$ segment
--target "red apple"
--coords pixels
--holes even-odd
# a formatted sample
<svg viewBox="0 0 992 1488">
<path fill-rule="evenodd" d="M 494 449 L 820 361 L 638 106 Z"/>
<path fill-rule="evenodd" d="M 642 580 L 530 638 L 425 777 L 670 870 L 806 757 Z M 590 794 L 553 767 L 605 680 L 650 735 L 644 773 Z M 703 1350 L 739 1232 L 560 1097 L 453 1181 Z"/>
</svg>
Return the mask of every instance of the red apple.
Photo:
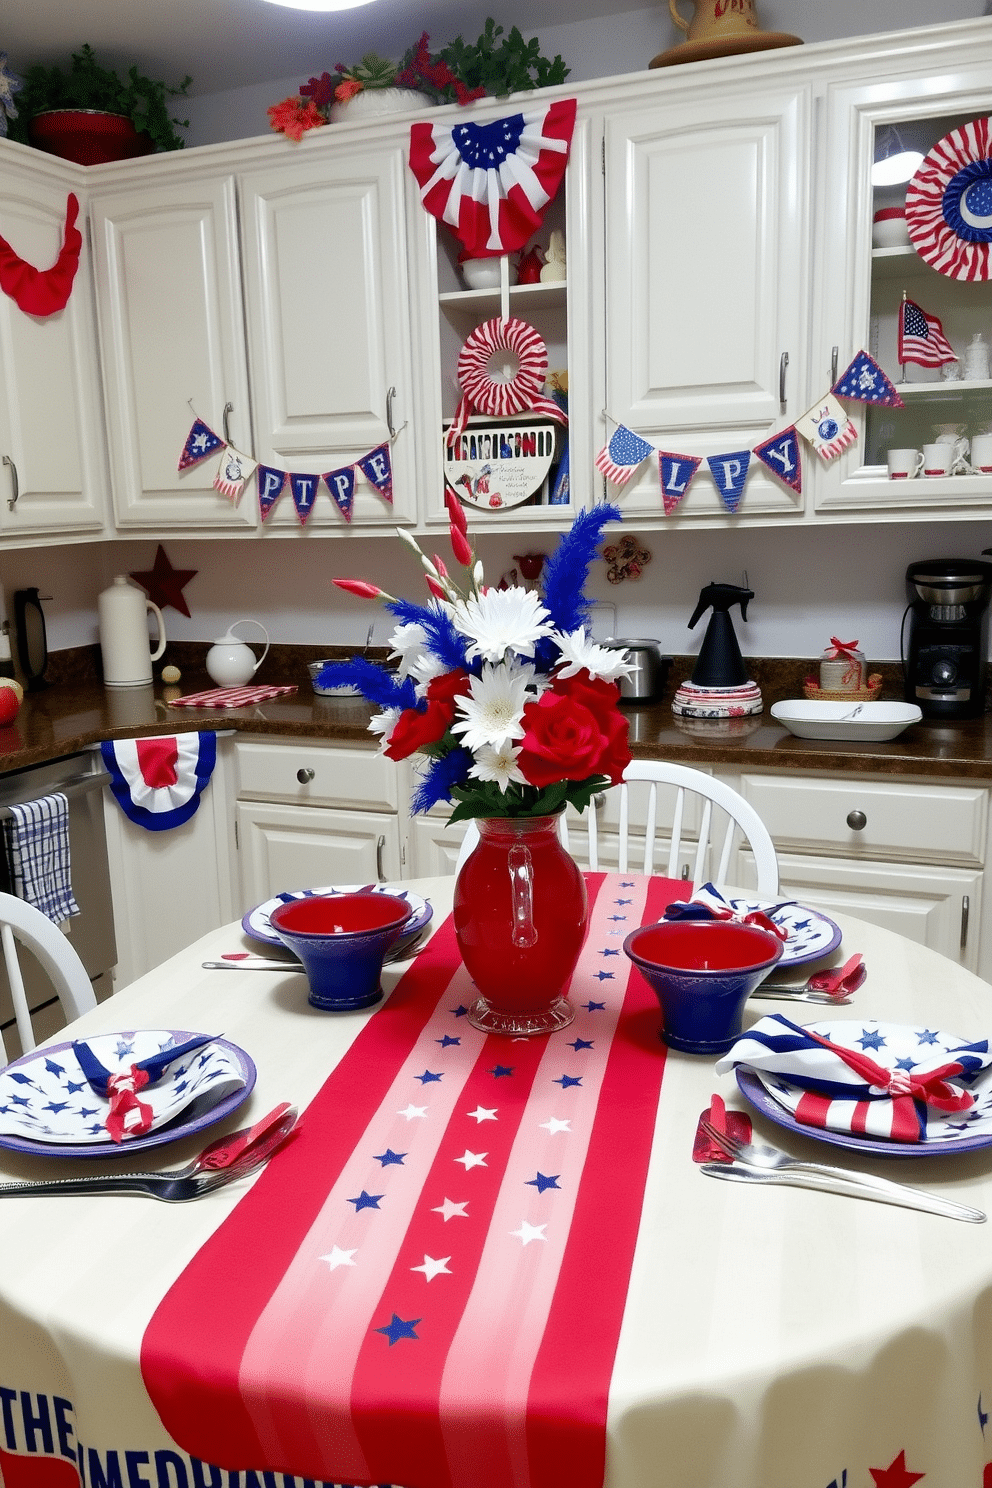
<svg viewBox="0 0 992 1488">
<path fill-rule="evenodd" d="M 23 695 L 23 691 L 19 683 L 14 679 L 0 678 L 0 726 L 6 727 L 13 722 L 19 711 Z"/>
</svg>

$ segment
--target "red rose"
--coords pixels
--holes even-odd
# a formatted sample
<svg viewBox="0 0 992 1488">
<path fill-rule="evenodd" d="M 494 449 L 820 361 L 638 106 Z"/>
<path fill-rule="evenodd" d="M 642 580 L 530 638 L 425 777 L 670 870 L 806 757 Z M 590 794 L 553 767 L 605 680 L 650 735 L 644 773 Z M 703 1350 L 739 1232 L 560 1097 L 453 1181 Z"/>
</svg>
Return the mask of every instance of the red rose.
<svg viewBox="0 0 992 1488">
<path fill-rule="evenodd" d="M 590 695 L 591 706 L 563 686 L 562 690 L 550 689 L 538 700 L 525 706 L 523 716 L 525 731 L 518 758 L 518 764 L 528 783 L 540 788 L 562 780 L 582 780 L 597 774 L 607 774 L 613 784 L 618 781 L 630 756 L 626 746 L 627 723 L 616 711 L 609 713 L 597 692 Z"/>
<path fill-rule="evenodd" d="M 468 692 L 470 678 L 463 669 L 454 669 L 432 679 L 427 688 L 426 707 L 405 709 L 397 721 L 384 752 L 387 757 L 396 760 L 405 759 L 426 745 L 439 742 L 447 732 L 455 717 L 455 698 Z"/>
<path fill-rule="evenodd" d="M 595 716 L 604 735 L 604 750 L 596 771 L 609 777 L 612 784 L 618 784 L 631 757 L 628 745 L 628 720 L 618 708 L 619 690 L 617 684 L 593 677 L 584 669 L 570 678 L 555 678 L 552 683 L 552 690 L 582 704 Z"/>
</svg>

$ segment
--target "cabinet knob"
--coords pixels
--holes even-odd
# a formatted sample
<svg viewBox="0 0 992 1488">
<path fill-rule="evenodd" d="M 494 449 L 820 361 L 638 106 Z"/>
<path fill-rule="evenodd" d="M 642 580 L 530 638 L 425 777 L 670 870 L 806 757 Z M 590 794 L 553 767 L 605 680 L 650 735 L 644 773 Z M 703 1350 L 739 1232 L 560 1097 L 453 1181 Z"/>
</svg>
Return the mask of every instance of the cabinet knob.
<svg viewBox="0 0 992 1488">
<path fill-rule="evenodd" d="M 297 771 L 297 779 L 300 784 L 307 784 L 313 780 L 316 772 L 311 768 L 301 766 Z"/>
<path fill-rule="evenodd" d="M 857 810 L 853 810 L 847 814 L 846 823 L 853 831 L 861 831 L 867 826 L 867 818 L 864 812 Z"/>
</svg>

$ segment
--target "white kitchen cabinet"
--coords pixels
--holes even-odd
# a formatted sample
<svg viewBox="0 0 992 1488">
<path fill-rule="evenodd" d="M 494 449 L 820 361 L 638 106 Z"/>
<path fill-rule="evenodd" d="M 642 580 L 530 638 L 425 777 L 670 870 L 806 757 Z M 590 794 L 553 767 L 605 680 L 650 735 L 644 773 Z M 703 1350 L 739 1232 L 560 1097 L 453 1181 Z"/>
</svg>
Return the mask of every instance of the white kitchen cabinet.
<svg viewBox="0 0 992 1488">
<path fill-rule="evenodd" d="M 373 147 L 348 130 L 335 148 L 305 152 L 302 157 L 242 173 L 239 185 L 257 460 L 276 469 L 316 476 L 350 466 L 384 443 L 389 443 L 394 488 L 391 504 L 359 473 L 356 484 L 351 528 L 417 520 L 416 436 L 419 402 L 413 347 L 417 295 L 424 276 L 413 277 L 407 230 L 407 126 L 398 127 L 389 142 Z M 345 528 L 345 520 L 323 485 L 319 486 L 307 527 Z M 288 487 L 265 522 L 268 528 L 300 526 Z"/>
<path fill-rule="evenodd" d="M 258 524 L 258 505 L 251 480 L 237 505 L 212 487 L 220 452 L 180 473 L 178 462 L 195 415 L 247 455 L 252 449 L 234 182 L 232 175 L 214 177 L 189 169 L 161 183 L 144 182 L 94 194 L 91 206 L 102 356 L 117 527 L 124 530 L 253 530 Z"/>
<path fill-rule="evenodd" d="M 107 475 L 102 409 L 99 396 L 90 250 L 86 240 L 85 192 L 77 192 L 82 202 L 77 226 L 84 236 L 79 265 L 66 307 L 47 316 L 28 315 L 5 293 L 0 298 L 0 540 L 40 535 L 100 533 L 105 524 Z M 0 234 L 29 265 L 44 270 L 54 264 L 63 244 L 68 192 L 77 188 L 71 172 L 32 151 L 25 163 L 20 152 L 4 155 L 0 175 Z"/>
<path fill-rule="evenodd" d="M 236 828 L 243 912 L 284 890 L 338 884 L 396 880 L 404 876 L 400 822 L 400 771 L 373 748 L 326 745 L 306 738 L 287 743 L 239 738 L 235 745 Z"/>
<path fill-rule="evenodd" d="M 898 315 L 904 293 L 930 315 L 936 315 L 963 365 L 965 345 L 979 329 L 989 339 L 989 284 L 958 282 L 935 271 L 910 247 L 872 250 L 872 219 L 875 208 L 904 204 L 906 186 L 872 189 L 870 173 L 879 133 L 894 124 L 906 145 L 925 152 L 948 132 L 970 119 L 988 116 L 992 95 L 992 60 L 987 49 L 951 26 L 943 37 L 927 31 L 894 38 L 882 71 L 874 58 L 850 59 L 842 75 L 830 82 L 825 98 L 825 167 L 819 211 L 823 293 L 816 295 L 813 364 L 824 387 L 833 365 L 843 371 L 857 351 L 865 348 L 879 361 L 904 398 L 905 409 L 846 404 L 859 435 L 857 443 L 816 474 L 814 503 L 817 516 L 878 512 L 893 518 L 976 515 L 990 508 L 989 478 L 967 474 L 894 481 L 887 479 L 886 449 L 915 448 L 936 440 L 938 424 L 961 424 L 967 437 L 989 427 L 991 383 L 943 382 L 940 370 L 907 363 L 904 387 L 897 347 Z"/>
<path fill-rule="evenodd" d="M 810 223 L 810 92 L 807 85 L 764 78 L 762 87 L 660 91 L 652 101 L 624 108 L 621 92 L 605 119 L 606 438 L 623 423 L 664 451 L 704 457 L 748 450 L 805 412 Z M 742 515 L 797 513 L 803 499 L 753 460 L 741 508 Z M 615 498 L 629 517 L 663 516 L 657 458 L 649 457 Z M 727 509 L 704 461 L 678 511 L 679 516 L 727 518 Z"/>
<path fill-rule="evenodd" d="M 977 783 L 948 784 L 902 779 L 747 771 L 736 779 L 726 776 L 758 812 L 770 832 L 778 852 L 783 897 L 797 897 L 820 909 L 845 911 L 904 934 L 987 976 L 992 968 L 992 949 L 983 926 L 983 876 L 988 854 L 989 789 Z"/>
</svg>

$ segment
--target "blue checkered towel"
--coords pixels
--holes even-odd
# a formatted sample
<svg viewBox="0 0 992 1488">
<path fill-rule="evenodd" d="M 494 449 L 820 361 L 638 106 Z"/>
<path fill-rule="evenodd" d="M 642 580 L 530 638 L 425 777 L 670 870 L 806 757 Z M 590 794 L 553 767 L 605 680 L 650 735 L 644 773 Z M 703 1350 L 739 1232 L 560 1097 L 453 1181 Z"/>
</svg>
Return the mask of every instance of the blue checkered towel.
<svg viewBox="0 0 992 1488">
<path fill-rule="evenodd" d="M 68 799 L 63 793 L 55 793 L 27 803 L 11 806 L 12 819 L 7 825 L 7 840 L 13 892 L 58 924 L 80 913 L 71 885 Z"/>
</svg>

